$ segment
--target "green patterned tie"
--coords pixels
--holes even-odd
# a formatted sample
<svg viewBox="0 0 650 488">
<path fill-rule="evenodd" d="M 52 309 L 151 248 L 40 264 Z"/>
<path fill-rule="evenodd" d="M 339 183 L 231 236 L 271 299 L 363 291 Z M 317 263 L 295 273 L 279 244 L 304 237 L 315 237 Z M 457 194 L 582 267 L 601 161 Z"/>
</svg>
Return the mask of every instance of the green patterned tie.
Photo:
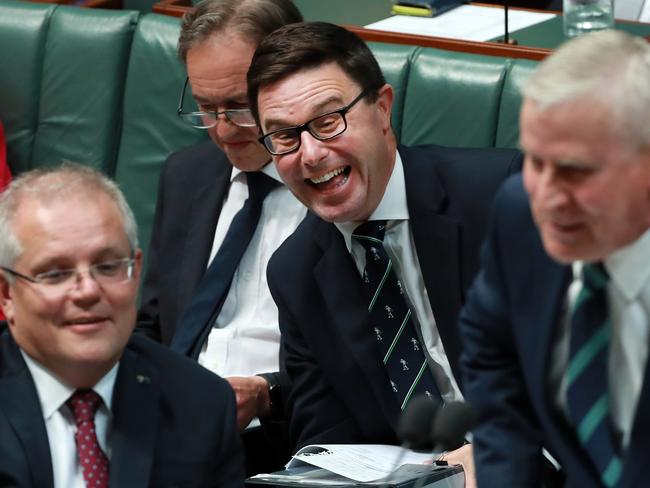
<svg viewBox="0 0 650 488">
<path fill-rule="evenodd" d="M 609 315 L 607 301 L 607 285 L 609 277 L 601 264 L 586 264 L 583 268 L 583 285 L 578 296 L 572 313 L 571 322 L 570 358 L 567 373 L 567 400 L 570 421 L 576 430 L 579 439 L 596 469 L 604 486 L 615 487 L 622 473 L 622 464 L 614 439 L 609 411 L 608 384 L 608 362 L 611 331 L 611 319 Z"/>
</svg>

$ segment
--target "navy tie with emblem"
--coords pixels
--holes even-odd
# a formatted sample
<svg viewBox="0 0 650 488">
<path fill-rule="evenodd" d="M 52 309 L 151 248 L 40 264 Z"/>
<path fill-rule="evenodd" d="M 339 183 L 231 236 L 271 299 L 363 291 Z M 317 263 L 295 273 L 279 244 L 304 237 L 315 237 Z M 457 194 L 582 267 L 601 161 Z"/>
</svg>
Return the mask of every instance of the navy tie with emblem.
<svg viewBox="0 0 650 488">
<path fill-rule="evenodd" d="M 415 327 L 414 318 L 406 300 L 404 288 L 393 267 L 393 263 L 383 244 L 386 225 L 386 221 L 369 221 L 356 228 L 351 236 L 362 245 L 366 252 L 366 264 L 363 276 L 364 289 L 367 293 L 371 327 L 380 350 L 391 387 L 396 396 L 402 410 L 415 395 L 424 394 L 436 401 L 441 401 L 441 396 L 430 369 Z"/>
</svg>

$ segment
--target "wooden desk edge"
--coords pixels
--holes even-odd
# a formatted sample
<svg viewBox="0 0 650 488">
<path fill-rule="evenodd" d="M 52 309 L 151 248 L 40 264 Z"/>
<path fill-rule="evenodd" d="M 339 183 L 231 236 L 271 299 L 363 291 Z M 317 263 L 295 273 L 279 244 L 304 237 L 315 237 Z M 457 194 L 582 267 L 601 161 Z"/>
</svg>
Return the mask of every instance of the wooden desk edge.
<svg viewBox="0 0 650 488">
<path fill-rule="evenodd" d="M 354 25 L 344 25 L 345 28 L 353 32 L 366 41 L 412 45 L 424 47 L 430 47 L 448 50 L 495 56 L 540 60 L 544 58 L 550 53 L 550 49 L 503 44 L 495 42 L 481 42 L 460 40 L 429 36 L 399 33 L 370 29 Z M 192 8 L 186 5 L 187 0 L 162 0 L 153 6 L 153 12 L 172 16 L 180 17 L 187 11 Z"/>
</svg>

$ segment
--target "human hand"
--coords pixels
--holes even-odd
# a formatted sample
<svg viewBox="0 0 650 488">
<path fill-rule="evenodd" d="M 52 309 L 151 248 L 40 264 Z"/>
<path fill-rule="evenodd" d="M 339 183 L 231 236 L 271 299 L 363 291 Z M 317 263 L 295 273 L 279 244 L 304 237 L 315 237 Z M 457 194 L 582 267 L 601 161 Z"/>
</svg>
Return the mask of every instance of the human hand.
<svg viewBox="0 0 650 488">
<path fill-rule="evenodd" d="M 270 411 L 269 384 L 262 376 L 256 376 L 240 377 L 234 376 L 226 378 L 235 392 L 236 396 L 237 412 L 237 424 L 239 431 L 243 431 L 253 418 L 267 415 Z"/>
<path fill-rule="evenodd" d="M 473 454 L 473 449 L 471 444 L 467 444 L 455 450 L 443 453 L 438 459 L 440 461 L 445 461 L 451 465 L 462 465 L 465 475 L 465 488 L 475 488 L 477 487 Z"/>
</svg>

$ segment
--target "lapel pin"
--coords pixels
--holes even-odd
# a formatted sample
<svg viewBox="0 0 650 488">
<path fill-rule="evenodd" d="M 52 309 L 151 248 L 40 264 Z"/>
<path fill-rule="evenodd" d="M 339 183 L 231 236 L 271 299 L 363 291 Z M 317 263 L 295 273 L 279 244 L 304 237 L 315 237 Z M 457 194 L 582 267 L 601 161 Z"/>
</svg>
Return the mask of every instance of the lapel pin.
<svg viewBox="0 0 650 488">
<path fill-rule="evenodd" d="M 151 380 L 149 376 L 141 375 L 136 375 L 136 380 L 141 384 L 150 384 L 151 382 Z"/>
</svg>

